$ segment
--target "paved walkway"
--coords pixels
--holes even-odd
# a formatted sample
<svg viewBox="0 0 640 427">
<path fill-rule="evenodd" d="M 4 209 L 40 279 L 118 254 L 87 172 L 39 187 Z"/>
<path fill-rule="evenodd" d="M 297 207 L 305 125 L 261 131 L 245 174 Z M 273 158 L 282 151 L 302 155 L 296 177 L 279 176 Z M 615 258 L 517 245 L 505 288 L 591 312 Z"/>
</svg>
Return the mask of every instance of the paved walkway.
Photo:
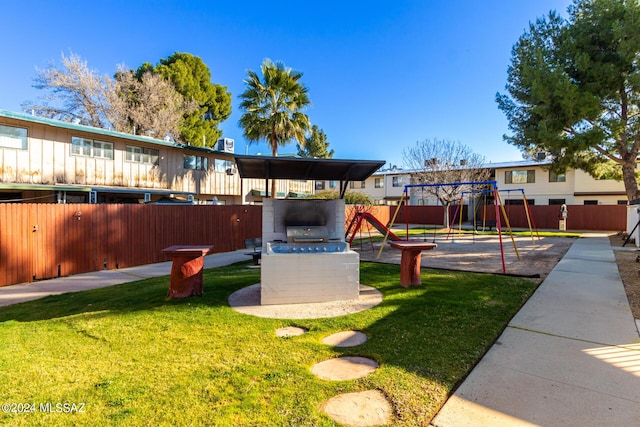
<svg viewBox="0 0 640 427">
<path fill-rule="evenodd" d="M 106 270 L 47 280 L 31 283 L 0 287 L 0 307 L 41 298 L 45 296 L 98 288 L 159 276 L 169 275 L 171 271 L 171 261 L 114 270 Z M 248 251 L 244 249 L 238 251 L 214 254 L 205 257 L 205 268 L 217 267 L 252 259 L 244 253 Z"/>
<path fill-rule="evenodd" d="M 640 339 L 617 268 L 612 248 L 604 235 L 588 234 L 576 241 L 530 299 L 511 321 L 498 340 L 444 406 L 432 423 L 436 427 L 487 426 L 525 426 L 530 425 L 553 426 L 623 426 L 640 425 Z"/>
</svg>

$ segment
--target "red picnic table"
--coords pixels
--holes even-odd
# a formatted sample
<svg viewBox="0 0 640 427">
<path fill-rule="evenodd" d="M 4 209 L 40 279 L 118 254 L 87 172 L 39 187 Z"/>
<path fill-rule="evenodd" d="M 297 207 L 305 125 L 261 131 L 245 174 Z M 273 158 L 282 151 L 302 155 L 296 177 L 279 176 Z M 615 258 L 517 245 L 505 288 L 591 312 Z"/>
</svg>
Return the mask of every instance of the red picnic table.
<svg viewBox="0 0 640 427">
<path fill-rule="evenodd" d="M 425 250 L 432 250 L 438 246 L 434 243 L 429 243 L 414 241 L 391 241 L 389 243 L 391 247 L 401 250 L 401 260 L 400 285 L 404 287 L 415 286 L 420 286 L 421 284 L 420 272 L 421 260 L 421 253 Z"/>
<path fill-rule="evenodd" d="M 201 296 L 203 292 L 203 276 L 204 256 L 212 252 L 214 247 L 210 245 L 200 246 L 192 246 L 176 245 L 162 249 L 161 253 L 166 253 L 172 257 L 172 265 L 168 297 L 174 299 L 186 298 L 192 296 Z"/>
</svg>

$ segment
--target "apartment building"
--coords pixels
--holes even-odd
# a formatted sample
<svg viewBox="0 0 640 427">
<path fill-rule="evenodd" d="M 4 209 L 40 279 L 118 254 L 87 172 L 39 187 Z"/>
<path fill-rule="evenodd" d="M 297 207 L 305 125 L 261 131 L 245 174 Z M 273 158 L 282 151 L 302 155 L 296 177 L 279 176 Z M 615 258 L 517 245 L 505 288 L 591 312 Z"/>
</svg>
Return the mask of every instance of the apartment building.
<svg viewBox="0 0 640 427">
<path fill-rule="evenodd" d="M 256 179 L 241 179 L 236 170 L 233 149 L 233 140 L 225 138 L 220 140 L 214 149 L 193 146 L 86 126 L 19 113 L 0 110 L 0 201 L 59 203 L 166 203 L 177 202 L 203 204 L 258 204 L 266 196 L 265 181 Z M 313 193 L 314 181 L 278 180 L 277 197 L 297 197 Z"/>
<path fill-rule="evenodd" d="M 627 204 L 626 193 L 622 182 L 609 179 L 595 179 L 585 172 L 580 170 L 569 169 L 563 174 L 556 174 L 548 170 L 551 160 L 545 159 L 539 161 L 531 160 L 497 163 L 488 163 L 483 166 L 490 170 L 492 178 L 497 184 L 505 204 L 521 204 L 523 190 L 529 204 L 536 205 L 589 204 L 600 205 Z M 387 169 L 379 170 L 365 181 L 350 183 L 350 189 L 364 193 L 371 197 L 376 205 L 394 205 L 398 204 L 404 190 L 404 185 L 414 183 L 415 171 L 392 167 Z M 409 195 L 411 205 L 434 205 L 438 203 L 435 198 L 415 188 Z M 316 183 L 316 188 L 328 183 Z"/>
</svg>

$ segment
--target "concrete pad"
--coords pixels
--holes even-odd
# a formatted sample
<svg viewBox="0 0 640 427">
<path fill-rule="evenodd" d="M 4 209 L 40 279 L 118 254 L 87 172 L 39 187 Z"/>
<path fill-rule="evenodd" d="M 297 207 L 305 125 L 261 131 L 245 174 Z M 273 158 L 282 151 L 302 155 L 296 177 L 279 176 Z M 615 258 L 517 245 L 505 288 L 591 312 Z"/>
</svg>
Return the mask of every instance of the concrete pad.
<svg viewBox="0 0 640 427">
<path fill-rule="evenodd" d="M 379 366 L 377 362 L 371 359 L 360 357 L 338 357 L 321 362 L 316 364 L 311 368 L 311 372 L 318 377 L 325 380 L 341 381 L 352 380 L 365 377 L 374 372 Z"/>
<path fill-rule="evenodd" d="M 577 240 L 561 261 L 512 320 L 501 336 L 443 407 L 432 423 L 436 427 L 489 425 L 499 426 L 543 425 L 547 426 L 582 425 L 637 425 L 640 415 L 640 340 L 608 239 L 604 236 Z"/>
<path fill-rule="evenodd" d="M 566 257 L 583 259 L 607 261 L 615 261 L 610 251 L 609 237 L 599 238 L 588 237 L 590 238 L 581 238 L 577 239 L 567 252 Z"/>
<path fill-rule="evenodd" d="M 553 271 L 560 271 L 582 273 L 588 272 L 591 276 L 606 277 L 615 280 L 620 280 L 617 265 L 615 261 L 588 260 L 586 259 L 570 258 L 565 257 L 554 267 Z M 614 251 L 610 251 L 612 255 Z"/>
<path fill-rule="evenodd" d="M 611 345 L 632 343 L 639 340 L 622 281 L 590 274 L 559 271 L 554 269 L 534 294 L 510 322 L 510 326 L 518 327 L 568 337 Z"/>
<path fill-rule="evenodd" d="M 229 305 L 236 311 L 241 313 L 265 318 L 296 319 L 330 318 L 359 312 L 374 307 L 382 302 L 382 295 L 379 291 L 372 287 L 360 284 L 360 294 L 358 299 L 317 303 L 279 304 L 261 305 L 260 284 L 256 284 L 241 289 L 231 294 L 228 299 Z"/>
<path fill-rule="evenodd" d="M 298 336 L 302 335 L 307 332 L 307 330 L 302 328 L 296 327 L 285 327 L 281 328 L 276 329 L 276 336 L 279 337 L 287 337 Z"/>
<path fill-rule="evenodd" d="M 640 367 L 640 346 L 606 347 L 576 340 L 508 328 L 443 408 L 434 420 L 433 425 L 438 427 L 491 425 L 496 426 L 537 425 L 635 425 L 640 418 L 640 388 L 638 387 L 640 372 L 633 372 L 629 365 Z M 626 362 L 626 367 L 615 366 Z"/>
<path fill-rule="evenodd" d="M 344 332 L 339 332 L 326 337 L 322 341 L 322 343 L 328 345 L 336 347 L 351 347 L 360 345 L 366 342 L 367 338 L 366 334 L 358 331 L 342 331 Z"/>
<path fill-rule="evenodd" d="M 392 410 L 391 406 L 382 393 L 377 390 L 370 390 L 368 391 L 342 394 L 332 398 L 327 401 L 321 406 L 321 410 L 325 412 L 328 416 L 338 423 L 351 426 L 380 426 L 389 423 L 391 418 Z"/>
</svg>

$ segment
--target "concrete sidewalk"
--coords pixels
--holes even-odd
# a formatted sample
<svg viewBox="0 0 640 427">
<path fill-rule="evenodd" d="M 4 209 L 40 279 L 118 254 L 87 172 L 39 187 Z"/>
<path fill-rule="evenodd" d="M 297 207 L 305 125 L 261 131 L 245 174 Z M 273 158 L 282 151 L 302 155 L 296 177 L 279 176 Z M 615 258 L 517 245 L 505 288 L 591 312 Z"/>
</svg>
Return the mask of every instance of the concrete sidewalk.
<svg viewBox="0 0 640 427">
<path fill-rule="evenodd" d="M 483 426 L 523 426 L 530 425 L 553 426 L 623 426 L 640 425 L 640 339 L 616 265 L 613 251 L 606 235 L 587 234 L 577 240 L 507 327 L 497 341 L 443 407 L 431 424 L 438 427 Z"/>
<path fill-rule="evenodd" d="M 0 307 L 38 299 L 46 296 L 99 288 L 158 276 L 169 275 L 171 271 L 171 261 L 114 270 L 106 270 L 75 275 L 30 283 L 0 287 Z M 205 268 L 219 267 L 237 262 L 250 260 L 252 258 L 244 254 L 248 251 L 244 249 L 232 252 L 219 253 L 206 256 L 204 264 Z"/>
</svg>

